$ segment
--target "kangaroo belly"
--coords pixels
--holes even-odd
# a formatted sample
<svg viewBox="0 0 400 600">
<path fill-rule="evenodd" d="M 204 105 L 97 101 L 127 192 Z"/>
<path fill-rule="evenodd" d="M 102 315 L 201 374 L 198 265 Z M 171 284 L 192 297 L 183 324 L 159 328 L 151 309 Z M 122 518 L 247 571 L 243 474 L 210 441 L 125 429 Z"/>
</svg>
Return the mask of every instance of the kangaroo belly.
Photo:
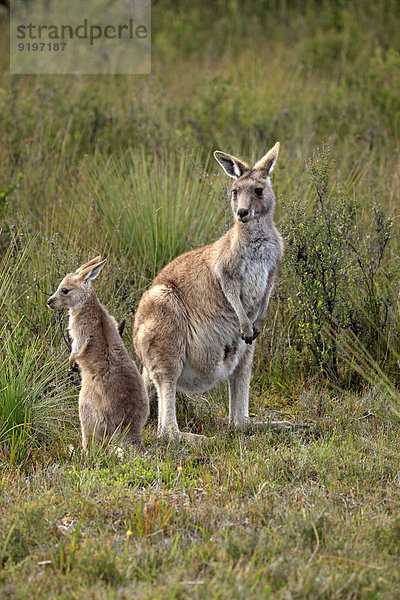
<svg viewBox="0 0 400 600">
<path fill-rule="evenodd" d="M 227 379 L 235 370 L 245 350 L 245 343 L 240 339 L 239 324 L 231 325 L 227 323 L 220 323 L 208 328 L 205 327 L 190 336 L 188 341 L 184 363 L 177 384 L 178 389 L 185 392 L 203 392 L 213 387 L 219 382 Z"/>
</svg>

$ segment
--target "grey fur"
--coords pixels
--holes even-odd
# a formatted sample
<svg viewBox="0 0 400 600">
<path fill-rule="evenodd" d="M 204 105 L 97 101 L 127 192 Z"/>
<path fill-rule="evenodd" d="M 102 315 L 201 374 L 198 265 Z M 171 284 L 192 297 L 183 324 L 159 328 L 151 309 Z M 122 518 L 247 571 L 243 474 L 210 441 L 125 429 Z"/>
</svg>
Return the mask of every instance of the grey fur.
<svg viewBox="0 0 400 600">
<path fill-rule="evenodd" d="M 143 375 L 148 392 L 153 394 L 155 385 L 159 401 L 158 422 L 158 436 L 168 439 L 196 441 L 205 437 L 179 432 L 175 408 L 176 390 L 187 392 L 202 392 L 227 379 L 229 383 L 229 421 L 236 428 L 244 428 L 248 421 L 249 388 L 255 340 L 261 330 L 276 275 L 283 253 L 283 243 L 274 223 L 275 197 L 268 178 L 278 156 L 280 144 L 276 144 L 252 169 L 244 162 L 226 153 L 216 152 L 215 156 L 227 174 L 234 178 L 231 202 L 235 223 L 225 235 L 212 244 L 193 250 L 178 257 L 162 270 L 140 300 L 134 322 L 134 346 L 143 366 Z M 263 191 L 260 197 L 256 194 L 255 189 Z"/>
</svg>

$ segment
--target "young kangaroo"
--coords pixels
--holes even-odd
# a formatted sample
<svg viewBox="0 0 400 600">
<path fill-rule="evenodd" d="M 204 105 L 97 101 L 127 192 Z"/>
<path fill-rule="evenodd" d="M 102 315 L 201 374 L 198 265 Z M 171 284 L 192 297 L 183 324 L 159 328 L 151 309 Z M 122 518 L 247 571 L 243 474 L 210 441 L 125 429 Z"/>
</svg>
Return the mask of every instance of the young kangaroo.
<svg viewBox="0 0 400 600">
<path fill-rule="evenodd" d="M 275 278 L 283 253 L 283 243 L 274 223 L 275 198 L 269 177 L 278 157 L 279 147 L 278 143 L 252 168 L 237 158 L 222 152 L 215 152 L 214 156 L 228 175 L 235 179 L 231 193 L 231 204 L 235 222 L 231 229 L 214 243 L 188 252 L 175 259 L 160 272 L 139 303 L 134 322 L 134 346 L 143 366 L 143 375 L 149 395 L 156 388 L 159 403 L 158 418 L 158 433 L 159 437 L 194 441 L 205 437 L 180 432 L 177 425 L 175 403 L 177 389 L 186 392 L 202 392 L 227 379 L 229 383 L 229 422 L 236 428 L 244 428 L 248 420 L 249 388 L 255 340 L 261 330 Z"/>
<path fill-rule="evenodd" d="M 143 380 L 123 343 L 116 321 L 99 301 L 91 281 L 94 281 L 107 261 L 98 256 L 65 277 L 54 294 L 48 299 L 48 306 L 52 309 L 69 308 L 69 330 L 72 340 L 72 349 L 69 361 L 71 369 L 78 360 L 82 378 L 82 385 L 79 397 L 79 412 L 82 431 L 83 449 L 87 450 L 91 435 L 95 434 L 97 437 L 110 436 L 116 432 L 124 433 L 123 444 L 135 443 L 141 445 L 140 437 L 149 412 L 149 403 Z"/>
</svg>

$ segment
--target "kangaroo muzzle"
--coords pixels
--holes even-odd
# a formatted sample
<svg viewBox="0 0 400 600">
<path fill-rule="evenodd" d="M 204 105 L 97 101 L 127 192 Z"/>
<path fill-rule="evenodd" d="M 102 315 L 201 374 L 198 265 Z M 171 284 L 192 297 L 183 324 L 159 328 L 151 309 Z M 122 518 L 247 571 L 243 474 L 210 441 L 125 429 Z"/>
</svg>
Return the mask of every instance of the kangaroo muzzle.
<svg viewBox="0 0 400 600">
<path fill-rule="evenodd" d="M 53 296 L 48 299 L 47 304 L 50 309 L 55 309 L 56 307 L 56 298 Z"/>
<path fill-rule="evenodd" d="M 245 208 L 241 208 L 237 210 L 236 215 L 237 219 L 241 222 L 244 223 L 250 220 L 252 215 L 251 214 L 250 210 Z"/>
</svg>

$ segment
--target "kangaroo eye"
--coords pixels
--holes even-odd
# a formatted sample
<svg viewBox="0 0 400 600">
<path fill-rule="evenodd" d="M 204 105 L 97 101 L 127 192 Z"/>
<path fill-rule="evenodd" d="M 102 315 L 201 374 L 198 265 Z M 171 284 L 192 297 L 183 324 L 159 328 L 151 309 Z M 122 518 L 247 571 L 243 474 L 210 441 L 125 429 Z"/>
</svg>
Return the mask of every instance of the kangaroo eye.
<svg viewBox="0 0 400 600">
<path fill-rule="evenodd" d="M 232 194 L 235 198 L 237 195 L 237 190 L 235 189 L 232 190 Z"/>
<path fill-rule="evenodd" d="M 254 191 L 257 196 L 261 197 L 263 192 L 263 188 L 255 188 Z"/>
<path fill-rule="evenodd" d="M 70 290 L 66 288 L 62 288 L 61 290 L 62 294 L 66 295 L 68 294 Z"/>
</svg>

